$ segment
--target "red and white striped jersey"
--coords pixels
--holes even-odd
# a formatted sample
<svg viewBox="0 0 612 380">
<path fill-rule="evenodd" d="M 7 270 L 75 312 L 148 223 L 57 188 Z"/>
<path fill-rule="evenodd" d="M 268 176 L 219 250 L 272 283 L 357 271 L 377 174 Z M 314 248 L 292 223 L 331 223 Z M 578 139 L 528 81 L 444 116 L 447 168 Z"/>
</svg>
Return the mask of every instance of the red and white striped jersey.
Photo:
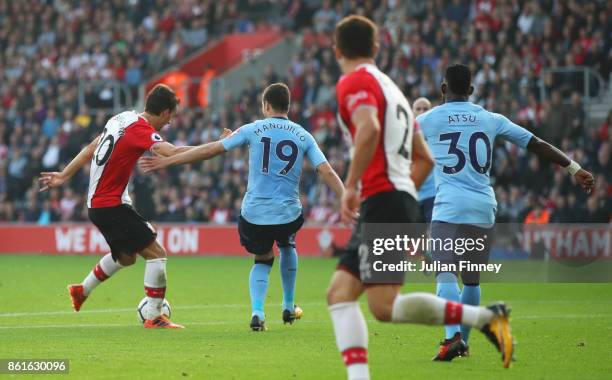
<svg viewBox="0 0 612 380">
<path fill-rule="evenodd" d="M 418 200 L 415 185 L 410 177 L 411 171 L 412 141 L 414 132 L 417 128 L 409 102 L 394 82 L 374 65 L 370 64 L 361 64 L 353 71 L 340 78 L 336 87 L 339 123 L 345 133 L 346 140 L 351 144 L 351 156 L 353 152 L 352 143 L 356 130 L 351 120 L 351 116 L 357 108 L 365 106 L 376 108 L 381 130 L 380 140 L 373 157 L 361 179 L 361 194 L 364 199 L 379 193 L 396 190 L 407 192 Z"/>
<path fill-rule="evenodd" d="M 134 167 L 141 155 L 150 149 L 152 145 L 163 140 L 154 128 L 143 118 L 133 111 L 125 111 L 111 118 L 106 124 L 99 142 L 92 158 L 90 172 L 90 179 L 87 203 L 89 208 L 100 208 L 117 206 L 123 204 L 132 204 L 128 193 L 127 186 Z"/>
</svg>

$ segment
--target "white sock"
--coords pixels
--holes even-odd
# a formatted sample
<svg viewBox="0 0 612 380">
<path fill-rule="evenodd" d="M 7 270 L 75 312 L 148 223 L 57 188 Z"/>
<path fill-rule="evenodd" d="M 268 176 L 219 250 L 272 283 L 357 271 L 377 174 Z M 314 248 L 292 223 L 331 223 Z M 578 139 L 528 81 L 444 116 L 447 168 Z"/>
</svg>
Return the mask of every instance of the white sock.
<svg viewBox="0 0 612 380">
<path fill-rule="evenodd" d="M 463 304 L 462 311 L 461 324 L 473 327 L 480 329 L 488 323 L 489 323 L 494 316 L 492 311 L 484 307 L 478 306 L 474 306 Z"/>
<path fill-rule="evenodd" d="M 433 325 L 443 324 L 444 320 L 446 300 L 428 293 L 415 292 L 408 294 L 398 294 L 394 301 L 392 308 L 392 321 L 398 323 L 413 323 Z"/>
<path fill-rule="evenodd" d="M 124 267 L 113 260 L 111 253 L 107 253 L 106 255 L 102 257 L 98 263 L 86 277 L 82 283 L 84 290 L 84 294 L 87 296 L 101 283 L 116 273 L 120 269 Z"/>
<path fill-rule="evenodd" d="M 335 332 L 337 345 L 339 350 L 342 354 L 344 362 L 347 368 L 348 380 L 370 380 L 369 369 L 367 361 L 368 332 L 366 323 L 358 302 L 344 302 L 331 305 L 328 309 L 330 312 Z"/>
<path fill-rule="evenodd" d="M 144 312 L 145 318 L 151 320 L 156 318 L 161 315 L 161 311 L 166 289 L 166 258 L 150 259 L 146 261 L 144 280 L 144 284 L 148 302 Z"/>
<path fill-rule="evenodd" d="M 392 321 L 398 323 L 414 323 L 431 325 L 452 324 L 461 324 L 473 327 L 481 328 L 493 318 L 493 313 L 489 310 L 483 307 L 466 305 L 446 300 L 428 293 L 417 293 L 401 294 L 395 298 L 392 309 Z"/>
</svg>

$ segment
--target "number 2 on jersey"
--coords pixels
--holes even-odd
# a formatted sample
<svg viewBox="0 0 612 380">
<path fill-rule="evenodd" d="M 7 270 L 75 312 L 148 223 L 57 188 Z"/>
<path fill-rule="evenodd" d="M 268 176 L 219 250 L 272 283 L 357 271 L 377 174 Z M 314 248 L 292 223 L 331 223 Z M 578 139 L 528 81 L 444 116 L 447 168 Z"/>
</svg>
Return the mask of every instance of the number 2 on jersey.
<svg viewBox="0 0 612 380">
<path fill-rule="evenodd" d="M 409 151 L 406 147 L 406 141 L 408 137 L 409 132 L 408 119 L 408 113 L 399 103 L 397 106 L 396 116 L 401 122 L 401 116 L 403 116 L 406 124 L 406 126 L 404 134 L 398 153 L 400 155 L 406 159 L 409 159 Z"/>
<path fill-rule="evenodd" d="M 470 136 L 468 149 L 470 161 L 470 163 L 476 172 L 483 174 L 487 173 L 491 165 L 491 144 L 487 135 L 482 132 L 475 132 Z M 461 171 L 464 167 L 466 163 L 466 158 L 464 152 L 457 147 L 461 132 L 454 132 L 450 133 L 441 134 L 439 138 L 439 142 L 450 141 L 448 153 L 457 156 L 457 163 L 451 167 L 444 165 L 442 171 L 446 174 L 455 174 Z M 486 162 L 483 167 L 478 161 L 476 143 L 477 145 L 478 140 L 483 140 L 486 150 Z"/>
<path fill-rule="evenodd" d="M 297 159 L 298 155 L 298 146 L 293 141 L 289 140 L 281 140 L 276 146 L 275 152 L 278 159 L 287 163 L 285 167 L 278 173 L 282 175 L 286 175 L 291 170 L 295 163 Z M 262 166 L 262 173 L 268 173 L 269 169 L 271 145 L 271 137 L 262 137 L 260 141 L 264 144 Z M 285 147 L 289 147 L 291 150 L 289 154 L 285 154 L 283 150 Z"/>
</svg>

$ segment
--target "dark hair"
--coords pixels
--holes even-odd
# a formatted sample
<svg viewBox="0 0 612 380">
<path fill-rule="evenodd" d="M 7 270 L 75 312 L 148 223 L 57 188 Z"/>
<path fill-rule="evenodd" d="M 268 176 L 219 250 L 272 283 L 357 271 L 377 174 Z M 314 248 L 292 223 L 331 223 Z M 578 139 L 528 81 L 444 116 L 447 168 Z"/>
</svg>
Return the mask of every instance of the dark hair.
<svg viewBox="0 0 612 380">
<path fill-rule="evenodd" d="M 275 111 L 285 113 L 289 112 L 290 102 L 290 91 L 287 85 L 283 83 L 274 83 L 265 88 L 263 95 L 263 101 L 269 103 Z"/>
<path fill-rule="evenodd" d="M 469 91 L 471 84 L 471 72 L 469 68 L 465 65 L 461 64 L 455 64 L 450 66 L 446 69 L 445 76 L 446 81 L 449 87 L 451 92 L 457 95 L 469 95 Z"/>
<path fill-rule="evenodd" d="M 334 41 L 336 46 L 340 51 L 343 56 L 349 59 L 364 58 L 374 58 L 376 51 L 375 47 L 378 39 L 378 30 L 375 24 L 367 18 L 362 16 L 353 15 L 344 18 L 336 25 L 334 33 Z"/>
<path fill-rule="evenodd" d="M 155 115 L 159 115 L 166 110 L 175 111 L 180 101 L 173 90 L 169 86 L 162 84 L 156 84 L 147 95 L 145 102 L 145 112 Z"/>
</svg>

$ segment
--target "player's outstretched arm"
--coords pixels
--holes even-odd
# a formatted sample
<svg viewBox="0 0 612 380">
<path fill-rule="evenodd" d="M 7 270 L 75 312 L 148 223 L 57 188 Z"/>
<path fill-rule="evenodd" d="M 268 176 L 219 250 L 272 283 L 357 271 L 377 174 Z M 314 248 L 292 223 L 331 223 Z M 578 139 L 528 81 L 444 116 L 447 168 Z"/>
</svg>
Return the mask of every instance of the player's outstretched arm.
<svg viewBox="0 0 612 380">
<path fill-rule="evenodd" d="M 60 172 L 43 172 L 40 174 L 39 181 L 42 186 L 39 192 L 42 192 L 54 187 L 58 187 L 62 185 L 67 181 L 87 163 L 92 159 L 96 147 L 99 141 L 99 137 L 98 137 L 80 151 L 78 155 L 74 157 L 72 161 Z"/>
<path fill-rule="evenodd" d="M 155 144 L 151 150 L 157 156 L 151 157 L 142 157 L 139 161 L 139 166 L 145 173 L 165 168 L 169 166 L 195 162 L 208 159 L 225 152 L 225 149 L 219 140 L 217 141 L 197 146 L 177 147 L 167 142 Z M 233 132 L 226 128 L 220 136 L 220 140 L 223 139 Z"/>
<path fill-rule="evenodd" d="M 190 148 L 180 153 L 165 157 L 158 156 L 150 157 L 142 157 L 139 161 L 139 165 L 145 173 L 165 168 L 169 166 L 195 162 L 209 159 L 225 152 L 225 149 L 221 142 L 217 141 Z"/>
<path fill-rule="evenodd" d="M 186 152 L 194 148 L 198 148 L 195 146 L 176 146 L 168 142 L 163 141 L 153 145 L 150 150 L 156 155 L 164 157 L 168 157 L 176 155 L 181 153 Z M 220 139 L 227 137 L 232 131 L 226 128 L 225 128 L 220 136 Z"/>
<path fill-rule="evenodd" d="M 156 155 L 164 157 L 168 157 L 182 153 L 194 148 L 194 146 L 176 146 L 170 143 L 163 141 L 165 142 L 160 142 L 153 145 L 150 150 L 152 152 Z"/>
<path fill-rule="evenodd" d="M 428 147 L 423 137 L 422 133 L 418 132 L 414 134 L 412 145 L 412 158 L 411 177 L 417 189 L 419 189 L 431 171 L 434 165 L 434 160 Z"/>
<path fill-rule="evenodd" d="M 327 161 L 315 167 L 318 174 L 323 180 L 334 192 L 340 199 L 343 194 L 345 189 L 343 184 L 341 180 L 335 171 L 332 167 Z"/>
<path fill-rule="evenodd" d="M 568 173 L 574 177 L 579 185 L 581 187 L 589 194 L 592 190 L 595 183 L 593 175 L 589 172 L 581 168 L 579 164 L 572 160 L 564 153 L 560 150 L 547 142 L 535 136 L 533 136 L 529 141 L 527 147 L 528 150 L 544 160 L 555 163 L 567 169 Z"/>
</svg>

